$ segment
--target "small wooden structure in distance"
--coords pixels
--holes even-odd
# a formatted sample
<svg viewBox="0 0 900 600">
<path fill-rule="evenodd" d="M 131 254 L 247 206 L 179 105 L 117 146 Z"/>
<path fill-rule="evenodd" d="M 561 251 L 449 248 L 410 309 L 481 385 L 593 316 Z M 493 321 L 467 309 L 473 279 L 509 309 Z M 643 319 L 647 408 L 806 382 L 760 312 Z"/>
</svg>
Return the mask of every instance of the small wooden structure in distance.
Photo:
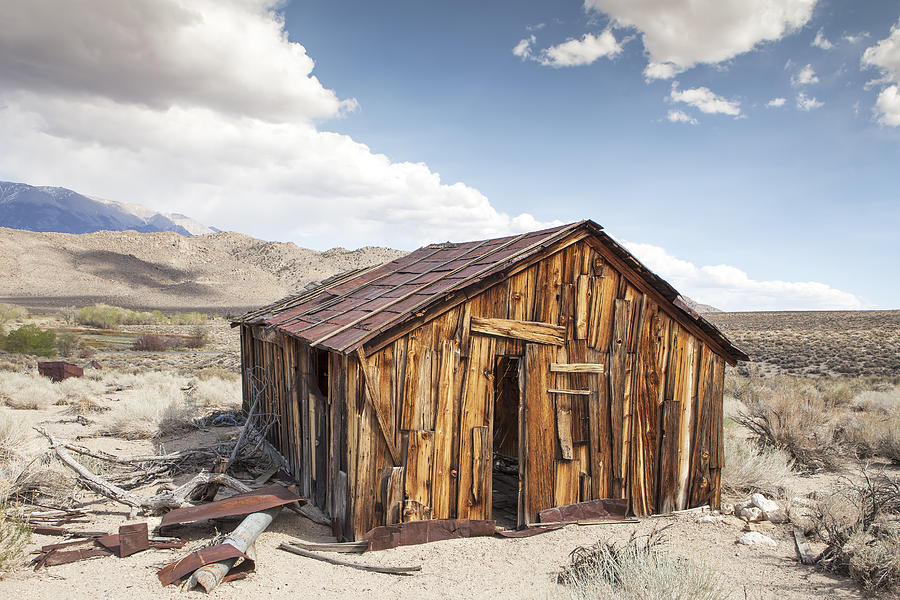
<svg viewBox="0 0 900 600">
<path fill-rule="evenodd" d="M 265 373 L 261 412 L 278 417 L 268 437 L 287 459 L 304 495 L 330 515 L 346 539 L 360 539 L 374 526 L 431 518 L 490 519 L 506 515 L 508 525 L 535 523 L 541 509 L 601 498 L 626 498 L 635 516 L 720 502 L 720 475 L 723 462 L 722 405 L 725 364 L 749 359 L 710 323 L 689 309 L 672 287 L 651 272 L 590 220 L 554 228 L 493 240 L 429 245 L 388 263 L 331 278 L 319 286 L 240 317 L 245 411 L 250 403 L 252 373 Z"/>
</svg>

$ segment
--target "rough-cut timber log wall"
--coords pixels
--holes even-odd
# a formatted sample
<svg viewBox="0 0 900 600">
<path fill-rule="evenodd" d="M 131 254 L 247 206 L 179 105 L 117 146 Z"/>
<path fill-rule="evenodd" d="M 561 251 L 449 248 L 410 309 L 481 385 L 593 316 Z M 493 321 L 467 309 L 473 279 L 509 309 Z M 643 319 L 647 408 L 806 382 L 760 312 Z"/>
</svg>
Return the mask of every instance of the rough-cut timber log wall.
<svg viewBox="0 0 900 600">
<path fill-rule="evenodd" d="M 599 498 L 627 498 L 637 516 L 719 502 L 723 457 L 721 433 L 724 359 L 677 320 L 672 306 L 596 239 L 584 238 L 531 264 L 516 266 L 498 283 L 375 349 L 370 356 L 323 354 L 328 365 L 327 389 L 319 391 L 308 345 L 296 339 L 242 325 L 242 354 L 245 367 L 261 367 L 272 376 L 260 410 L 280 417 L 269 438 L 289 460 L 304 494 L 341 522 L 346 537 L 359 539 L 372 527 L 403 521 L 438 518 L 491 519 L 494 379 L 498 356 L 517 356 L 524 375 L 524 517 L 534 523 L 540 509 Z M 550 369 L 551 364 L 602 364 L 601 369 Z M 396 465 L 386 439 L 398 450 Z M 245 407 L 250 390 L 245 380 Z"/>
</svg>

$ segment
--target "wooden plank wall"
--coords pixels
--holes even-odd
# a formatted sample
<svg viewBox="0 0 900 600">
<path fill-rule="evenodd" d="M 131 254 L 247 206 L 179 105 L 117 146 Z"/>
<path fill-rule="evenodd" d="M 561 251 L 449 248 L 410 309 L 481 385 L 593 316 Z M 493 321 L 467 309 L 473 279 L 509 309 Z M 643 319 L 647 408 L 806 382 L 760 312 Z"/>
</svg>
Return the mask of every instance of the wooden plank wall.
<svg viewBox="0 0 900 600">
<path fill-rule="evenodd" d="M 311 351 L 308 345 L 294 338 L 252 326 L 241 325 L 243 408 L 248 411 L 253 400 L 252 389 L 261 389 L 257 411 L 265 422 L 271 423 L 267 438 L 286 459 L 299 485 L 300 493 L 321 508 L 344 527 L 348 524 L 348 479 L 346 455 L 347 441 L 347 379 L 341 375 L 347 371 L 347 357 L 332 353 Z M 329 374 L 321 382 L 316 372 Z"/>
<path fill-rule="evenodd" d="M 305 383 L 310 363 L 308 346 L 294 339 L 281 338 L 281 345 L 260 340 L 245 325 L 242 329 L 242 354 L 245 364 L 273 369 L 283 383 L 292 369 L 297 374 L 293 388 L 275 386 L 266 394 L 267 410 L 286 416 L 282 427 L 273 429 L 269 436 L 290 460 L 304 493 L 342 520 L 345 537 L 359 539 L 372 527 L 402 520 L 434 518 L 490 518 L 495 366 L 499 356 L 518 356 L 525 373 L 525 520 L 533 522 L 541 508 L 604 497 L 630 498 L 633 513 L 642 515 L 720 501 L 720 470 L 723 462 L 721 432 L 724 361 L 654 301 L 653 293 L 631 275 L 624 275 L 604 250 L 583 239 L 527 267 L 512 271 L 508 278 L 411 331 L 367 358 L 368 369 L 361 369 L 358 356 L 332 356 L 327 397 L 319 401 Z M 470 331 L 472 317 L 544 322 L 567 328 L 565 345 L 540 344 Z M 549 372 L 549 363 L 602 363 L 604 373 Z M 399 464 L 394 464 L 384 436 L 399 449 Z M 383 433 L 372 406 L 378 406 L 388 427 Z M 583 390 L 574 396 L 549 393 L 550 389 Z M 368 375 L 375 398 L 366 402 L 365 379 Z M 281 371 L 274 370 L 276 357 L 281 357 Z"/>
</svg>

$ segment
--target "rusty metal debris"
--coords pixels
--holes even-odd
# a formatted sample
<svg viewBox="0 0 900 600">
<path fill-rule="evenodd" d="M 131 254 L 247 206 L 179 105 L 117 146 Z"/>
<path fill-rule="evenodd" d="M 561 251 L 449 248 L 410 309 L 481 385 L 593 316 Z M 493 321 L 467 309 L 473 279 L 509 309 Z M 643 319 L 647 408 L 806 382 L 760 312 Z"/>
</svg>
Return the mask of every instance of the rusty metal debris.
<svg viewBox="0 0 900 600">
<path fill-rule="evenodd" d="M 219 544 L 198 550 L 164 567 L 156 574 L 162 584 L 166 586 L 182 579 L 203 566 L 226 560 L 241 558 L 250 563 L 249 569 L 252 570 L 252 559 L 231 544 Z"/>
<path fill-rule="evenodd" d="M 539 518 L 542 523 L 553 522 L 551 523 L 586 521 L 593 520 L 616 520 L 625 518 L 628 509 L 629 499 L 599 499 L 546 509 L 539 512 Z"/>
<path fill-rule="evenodd" d="M 281 485 L 274 485 L 256 490 L 239 494 L 225 499 L 201 505 L 175 509 L 167 513 L 163 518 L 160 524 L 160 528 L 176 525 L 219 518 L 244 515 L 263 511 L 267 509 L 294 503 L 305 504 L 307 501 Z"/>
<path fill-rule="evenodd" d="M 43 361 L 38 363 L 38 371 L 41 376 L 49 377 L 54 382 L 58 382 L 70 377 L 82 377 L 84 373 L 83 368 L 73 364 L 63 361 Z"/>
<path fill-rule="evenodd" d="M 148 535 L 148 527 L 146 522 L 136 524 L 120 526 L 118 534 L 106 536 L 97 539 L 97 542 L 118 556 L 123 558 L 147 549 L 151 547 Z"/>
<path fill-rule="evenodd" d="M 443 540 L 484 536 L 493 536 L 496 530 L 495 520 L 444 519 L 413 521 L 391 525 L 375 527 L 366 534 L 365 538 L 369 543 L 369 550 L 382 550 L 400 546 L 411 545 Z"/>
</svg>

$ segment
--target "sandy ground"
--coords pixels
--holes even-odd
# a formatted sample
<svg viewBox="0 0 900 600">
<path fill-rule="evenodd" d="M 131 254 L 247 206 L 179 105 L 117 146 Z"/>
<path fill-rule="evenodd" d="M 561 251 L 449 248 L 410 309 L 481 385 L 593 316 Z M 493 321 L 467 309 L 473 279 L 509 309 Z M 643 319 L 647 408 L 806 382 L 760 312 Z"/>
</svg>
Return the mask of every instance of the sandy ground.
<svg viewBox="0 0 900 600">
<path fill-rule="evenodd" d="M 729 588 L 731 599 L 863 598 L 852 581 L 822 574 L 797 562 L 789 528 L 783 525 L 766 532 L 778 543 L 775 548 L 737 545 L 742 524 L 732 517 L 717 523 L 699 523 L 695 514 L 642 519 L 638 524 L 575 526 L 525 539 L 480 538 L 448 541 L 342 557 L 368 564 L 395 566 L 422 565 L 420 574 L 404 577 L 369 573 L 300 557 L 277 549 L 278 543 L 296 538 L 311 541 L 334 541 L 329 530 L 285 509 L 257 542 L 257 571 L 244 580 L 223 584 L 214 594 L 220 599 L 297 597 L 329 599 L 348 598 L 564 598 L 564 590 L 555 583 L 555 575 L 574 548 L 604 540 L 626 540 L 633 533 L 643 534 L 667 525 L 665 546 L 673 553 L 712 567 Z M 156 570 L 207 543 L 218 531 L 227 532 L 239 522 L 233 521 L 182 528 L 178 534 L 191 541 L 183 550 L 149 550 L 127 558 L 103 557 L 37 571 L 23 569 L 0 581 L 0 598 L 184 598 L 177 587 L 162 588 L 156 577 Z M 15 411 L 33 423 L 41 422 L 53 432 L 93 448 L 125 455 L 154 450 L 154 444 L 146 440 L 124 440 L 111 437 L 82 437 L 100 431 L 109 413 L 100 413 L 95 424 L 86 426 L 61 421 L 65 407 L 55 406 L 39 411 Z M 113 532 L 128 519 L 127 507 L 106 501 L 85 490 L 76 493 L 76 506 L 91 511 L 91 522 L 79 527 Z M 207 444 L 235 435 L 235 427 L 194 431 L 166 440 L 165 449 Z M 58 537 L 34 535 L 29 550 L 61 541 Z M 147 521 L 153 529 L 160 517 L 138 517 L 134 522 Z M 119 401 L 113 393 L 101 401 L 109 404 Z M 45 444 L 42 438 L 35 437 L 34 444 Z M 150 495 L 153 489 L 137 490 Z"/>
</svg>

